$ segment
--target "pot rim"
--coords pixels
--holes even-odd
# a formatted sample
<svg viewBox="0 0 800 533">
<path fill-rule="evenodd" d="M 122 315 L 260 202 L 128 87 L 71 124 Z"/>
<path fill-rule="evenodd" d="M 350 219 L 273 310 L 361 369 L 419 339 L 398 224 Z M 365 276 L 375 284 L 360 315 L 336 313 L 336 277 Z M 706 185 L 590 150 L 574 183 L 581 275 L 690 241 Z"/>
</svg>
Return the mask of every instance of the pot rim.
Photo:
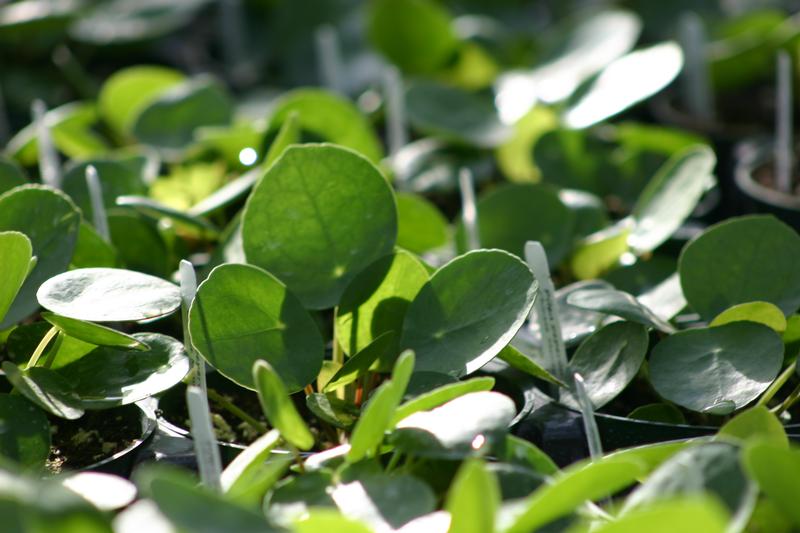
<svg viewBox="0 0 800 533">
<path fill-rule="evenodd" d="M 768 139 L 760 138 L 742 141 L 736 148 L 737 159 L 734 171 L 734 180 L 739 189 L 751 196 L 765 202 L 787 210 L 800 210 L 800 196 L 789 194 L 764 186 L 753 179 L 753 172 L 757 167 L 770 164 L 773 157 L 772 149 L 774 143 Z"/>
<path fill-rule="evenodd" d="M 138 409 L 140 413 L 141 433 L 140 437 L 124 449 L 106 458 L 94 463 L 88 465 L 79 469 L 83 471 L 94 470 L 108 465 L 128 454 L 138 450 L 142 446 L 152 437 L 157 427 L 157 422 L 155 412 L 155 407 L 151 397 L 137 402 L 117 407 L 118 408 L 126 408 L 133 406 Z"/>
</svg>

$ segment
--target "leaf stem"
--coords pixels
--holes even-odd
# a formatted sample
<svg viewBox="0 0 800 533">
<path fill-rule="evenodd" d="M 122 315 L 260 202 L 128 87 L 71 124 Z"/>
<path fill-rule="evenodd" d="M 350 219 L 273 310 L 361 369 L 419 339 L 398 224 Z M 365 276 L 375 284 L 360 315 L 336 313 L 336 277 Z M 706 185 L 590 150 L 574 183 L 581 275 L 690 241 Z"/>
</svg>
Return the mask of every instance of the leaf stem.
<svg viewBox="0 0 800 533">
<path fill-rule="evenodd" d="M 213 389 L 209 388 L 207 393 L 210 400 L 240 419 L 249 425 L 255 430 L 261 434 L 267 433 L 268 429 L 265 425 L 244 411 L 222 395 Z"/>
<path fill-rule="evenodd" d="M 399 462 L 402 457 L 402 454 L 396 450 L 392 452 L 392 455 L 386 468 L 386 472 L 389 473 L 395 469 Z"/>
<path fill-rule="evenodd" d="M 795 403 L 800 399 L 800 385 L 798 385 L 783 402 L 776 407 L 771 410 L 774 414 L 779 415 L 787 410 Z"/>
<path fill-rule="evenodd" d="M 768 403 L 774 396 L 785 384 L 796 371 L 796 360 L 790 364 L 767 389 L 757 403 L 756 406 L 766 406 Z"/>
<path fill-rule="evenodd" d="M 42 339 L 36 348 L 26 366 L 25 371 L 33 367 L 37 364 L 39 359 L 50 342 L 58 333 L 60 331 L 55 327 L 51 327 Z"/>
<path fill-rule="evenodd" d="M 51 368 L 54 361 L 63 342 L 65 335 L 61 330 L 59 332 L 49 351 L 46 359 L 42 366 L 43 368 L 47 369 Z"/>
</svg>

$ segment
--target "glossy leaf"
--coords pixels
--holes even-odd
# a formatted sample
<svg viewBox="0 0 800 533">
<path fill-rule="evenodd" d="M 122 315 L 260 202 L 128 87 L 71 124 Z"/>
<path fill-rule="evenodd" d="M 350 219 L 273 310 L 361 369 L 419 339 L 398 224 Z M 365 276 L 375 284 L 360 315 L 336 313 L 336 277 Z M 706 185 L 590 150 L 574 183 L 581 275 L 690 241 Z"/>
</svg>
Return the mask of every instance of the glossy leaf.
<svg viewBox="0 0 800 533">
<path fill-rule="evenodd" d="M 2 368 L 14 388 L 29 400 L 51 414 L 64 419 L 72 420 L 80 418 L 84 413 L 80 400 L 71 383 L 63 378 L 54 371 L 44 368 L 35 367 L 24 370 L 9 362 L 4 362 Z"/>
<path fill-rule="evenodd" d="M 526 265 L 515 256 L 499 250 L 478 250 L 456 258 L 438 270 L 422 288 L 409 306 L 403 328 L 401 347 L 413 349 L 417 355 L 417 370 L 445 373 L 458 377 L 475 371 L 497 355 L 516 333 L 530 312 L 537 288 L 532 274 Z"/>
<path fill-rule="evenodd" d="M 0 232 L 0 256 L 4 257 L 0 265 L 0 312 L 0 321 L 2 321 L 12 304 L 28 273 L 32 257 L 32 246 L 30 240 L 22 233 L 14 231 Z"/>
<path fill-rule="evenodd" d="M 100 346 L 111 346 L 135 349 L 144 351 L 148 350 L 148 346 L 135 338 L 119 331 L 97 324 L 67 317 L 48 312 L 42 312 L 41 316 L 47 321 L 65 334 L 85 342 Z"/>
<path fill-rule="evenodd" d="M 396 197 L 398 216 L 398 230 L 397 245 L 414 253 L 420 254 L 431 251 L 446 245 L 448 240 L 448 223 L 446 219 L 436 206 L 424 197 L 411 193 L 398 193 Z"/>
<path fill-rule="evenodd" d="M 134 350 L 116 347 L 98 347 L 78 359 L 62 365 L 55 370 L 74 390 L 80 398 L 82 407 L 86 409 L 100 409 L 133 403 L 168 390 L 181 381 L 189 372 L 191 365 L 182 343 L 166 335 L 155 333 L 137 333 L 132 336 L 139 342 L 149 347 L 146 351 Z"/>
<path fill-rule="evenodd" d="M 567 298 L 567 304 L 585 310 L 610 314 L 669 333 L 673 332 L 674 328 L 668 323 L 657 316 L 647 307 L 630 294 L 612 289 L 592 288 L 573 291 Z"/>
<path fill-rule="evenodd" d="M 565 384 L 531 358 L 523 353 L 511 344 L 509 344 L 498 353 L 497 358 L 506 363 L 511 367 L 524 373 L 549 382 L 559 386 L 565 387 Z"/>
<path fill-rule="evenodd" d="M 692 213 L 703 194 L 715 184 L 715 179 L 712 173 L 716 162 L 715 154 L 708 146 L 695 146 L 676 154 L 660 167 L 639 197 L 631 213 L 635 224 L 628 240 L 631 247 L 639 254 L 650 252 L 667 240 Z"/>
<path fill-rule="evenodd" d="M 411 455 L 435 458 L 457 459 L 490 450 L 492 445 L 504 438 L 510 424 L 516 414 L 515 403 L 509 398 L 499 393 L 488 391 L 469 393 L 458 397 L 440 406 L 427 411 L 417 411 L 398 422 L 389 440 L 398 450 Z"/>
<path fill-rule="evenodd" d="M 159 278 L 137 272 L 122 269 L 100 268 L 86 268 L 66 272 L 49 279 L 38 289 L 37 298 L 41 305 L 52 312 L 69 318 L 97 322 L 137 321 L 159 317 L 173 312 L 180 304 L 180 296 L 178 286 Z"/>
<path fill-rule="evenodd" d="M 779 333 L 783 333 L 787 327 L 787 320 L 782 311 L 776 305 L 766 302 L 749 302 L 732 306 L 719 314 L 708 324 L 712 327 L 740 321 L 747 321 L 760 323 L 774 330 Z"/>
<path fill-rule="evenodd" d="M 37 470 L 43 466 L 50 453 L 50 425 L 44 413 L 24 397 L 20 395 L 0 394 L 0 419 L 2 423 L 3 430 L 0 434 L 0 455 L 16 462 L 25 468 Z"/>
<path fill-rule="evenodd" d="M 606 326 L 595 333 L 581 344 L 569 362 L 570 371 L 581 375 L 584 379 L 586 392 L 594 407 L 598 409 L 605 405 L 621 393 L 636 376 L 646 356 L 648 347 L 648 333 L 646 327 L 633 322 L 616 322 Z M 578 399 L 567 389 L 560 389 L 559 401 L 578 409 Z"/>
<path fill-rule="evenodd" d="M 39 307 L 34 296 L 40 285 L 51 277 L 64 271 L 69 265 L 76 243 L 80 221 L 80 213 L 72 202 L 66 195 L 43 186 L 29 185 L 10 190 L 0 196 L 0 231 L 17 231 L 25 234 L 31 242 L 33 255 L 38 259 L 35 268 L 30 273 L 20 289 L 13 303 L 6 313 L 5 319 L 0 322 L 0 330 L 5 329 L 31 314 Z"/>
<path fill-rule="evenodd" d="M 257 360 L 253 368 L 253 380 L 255 384 L 263 411 L 272 426 L 277 429 L 286 440 L 301 450 L 309 450 L 314 444 L 314 437 L 297 411 L 280 377 L 274 369 L 265 360 Z"/>
<path fill-rule="evenodd" d="M 409 304 L 429 278 L 428 272 L 420 261 L 409 252 L 400 251 L 380 259 L 363 270 L 349 283 L 341 297 L 336 314 L 336 330 L 337 340 L 346 353 L 355 354 L 363 350 L 381 335 L 392 331 L 396 335 L 381 361 L 379 368 L 386 370 L 390 368 L 397 353 L 400 334 Z"/>
<path fill-rule="evenodd" d="M 743 217 L 733 218 L 711 227 L 684 247 L 679 260 L 679 269 L 682 288 L 688 302 L 704 319 L 710 320 L 726 309 L 737 304 L 756 301 L 763 301 L 775 304 L 787 315 L 800 308 L 800 272 L 795 266 L 800 260 L 800 237 L 795 230 L 771 216 L 754 215 Z"/>
<path fill-rule="evenodd" d="M 559 198 L 557 191 L 545 185 L 531 184 L 509 184 L 495 189 L 479 199 L 477 205 L 480 243 L 483 247 L 503 249 L 518 256 L 523 257 L 525 243 L 530 240 L 540 241 L 547 252 L 550 267 L 555 268 L 567 256 L 572 246 L 571 242 L 574 225 L 574 215 Z M 456 233 L 456 241 L 460 250 L 465 250 L 465 237 L 463 224 L 458 223 Z M 538 213 L 533 218 L 530 213 Z"/>
<path fill-rule="evenodd" d="M 279 281 L 269 273 L 251 265 L 226 264 L 215 268 L 198 288 L 197 293 L 190 310 L 189 327 L 193 344 L 206 360 L 224 375 L 245 387 L 255 389 L 252 373 L 253 364 L 259 359 L 265 359 L 278 373 L 290 393 L 300 390 L 317 376 L 322 364 L 324 347 L 317 325 L 295 296 Z"/>
<path fill-rule="evenodd" d="M 746 405 L 762 393 L 779 374 L 783 360 L 783 346 L 780 336 L 764 325 L 748 322 L 736 322 L 727 325 L 710 328 L 698 328 L 676 333 L 657 344 L 651 354 L 649 367 L 651 382 L 658 393 L 665 398 L 690 410 L 716 413 L 720 409 L 730 412 Z"/>
<path fill-rule="evenodd" d="M 359 271 L 391 251 L 396 238 L 397 226 L 396 209 L 391 189 L 379 171 L 367 160 L 350 150 L 330 145 L 291 146 L 269 169 L 254 189 L 246 205 L 242 220 L 242 237 L 248 262 L 266 269 L 287 284 L 307 307 L 320 309 L 334 306 L 348 284 Z"/>
</svg>

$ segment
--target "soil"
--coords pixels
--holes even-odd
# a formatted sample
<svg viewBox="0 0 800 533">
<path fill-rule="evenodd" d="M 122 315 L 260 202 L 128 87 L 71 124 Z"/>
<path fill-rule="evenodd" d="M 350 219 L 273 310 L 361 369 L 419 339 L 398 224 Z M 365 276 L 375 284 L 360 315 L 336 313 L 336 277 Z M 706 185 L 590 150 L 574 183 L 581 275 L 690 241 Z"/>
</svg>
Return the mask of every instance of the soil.
<svg viewBox="0 0 800 533">
<path fill-rule="evenodd" d="M 51 473 L 59 473 L 64 469 L 76 470 L 84 468 L 110 457 L 128 448 L 141 438 L 142 430 L 140 414 L 138 408 L 108 411 L 87 411 L 84 416 L 76 420 L 66 420 L 50 416 L 52 438 L 51 451 L 46 466 Z"/>
</svg>

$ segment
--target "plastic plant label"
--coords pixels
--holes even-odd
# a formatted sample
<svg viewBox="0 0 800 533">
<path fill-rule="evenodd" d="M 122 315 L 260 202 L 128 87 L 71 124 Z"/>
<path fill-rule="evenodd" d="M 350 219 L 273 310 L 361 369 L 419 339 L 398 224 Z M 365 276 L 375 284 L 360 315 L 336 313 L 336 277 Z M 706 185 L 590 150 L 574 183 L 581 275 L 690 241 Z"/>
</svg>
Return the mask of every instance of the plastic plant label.
<svg viewBox="0 0 800 533">
<path fill-rule="evenodd" d="M 47 109 L 43 101 L 37 99 L 32 104 L 32 112 L 38 144 L 38 159 L 42 181 L 43 183 L 56 189 L 61 189 L 61 178 L 58 158 L 46 117 Z"/>
<path fill-rule="evenodd" d="M 566 351 L 561 332 L 555 296 L 555 289 L 549 271 L 547 256 L 541 243 L 537 241 L 528 241 L 525 246 L 525 259 L 534 276 L 538 283 L 538 293 L 535 303 L 542 339 L 542 352 L 544 359 L 544 367 L 553 374 L 564 382 L 569 383 L 568 368 Z"/>
<path fill-rule="evenodd" d="M 193 265 L 189 261 L 181 260 L 179 270 L 180 280 L 181 306 L 184 342 L 185 348 L 193 363 L 192 384 L 200 389 L 207 402 L 207 390 L 205 366 L 205 361 L 194 348 L 191 341 L 191 337 L 188 326 L 188 321 L 189 311 L 197 289 L 196 277 Z"/>
<path fill-rule="evenodd" d="M 93 223 L 97 232 L 107 244 L 111 242 L 110 234 L 105 207 L 103 200 L 102 187 L 96 167 L 92 165 L 87 165 L 85 172 L 85 178 L 90 197 L 93 216 Z"/>
<path fill-rule="evenodd" d="M 202 482 L 206 486 L 217 491 L 221 491 L 221 474 L 222 470 L 220 455 L 212 425 L 210 413 L 206 395 L 197 386 L 188 386 L 186 393 L 186 399 L 191 422 L 191 429 L 197 460 L 198 468 Z"/>
<path fill-rule="evenodd" d="M 478 217 L 474 189 L 474 182 L 472 174 L 470 170 L 466 168 L 461 168 L 459 172 L 459 186 L 461 194 L 462 204 L 462 219 L 467 239 L 467 245 L 469 250 L 474 250 L 480 248 L 480 243 L 478 227 Z"/>
<path fill-rule="evenodd" d="M 602 457 L 603 453 L 601 440 L 595 418 L 592 402 L 585 389 L 583 377 L 578 373 L 574 373 L 574 393 L 581 411 L 589 452 L 592 460 L 596 460 Z"/>
</svg>

